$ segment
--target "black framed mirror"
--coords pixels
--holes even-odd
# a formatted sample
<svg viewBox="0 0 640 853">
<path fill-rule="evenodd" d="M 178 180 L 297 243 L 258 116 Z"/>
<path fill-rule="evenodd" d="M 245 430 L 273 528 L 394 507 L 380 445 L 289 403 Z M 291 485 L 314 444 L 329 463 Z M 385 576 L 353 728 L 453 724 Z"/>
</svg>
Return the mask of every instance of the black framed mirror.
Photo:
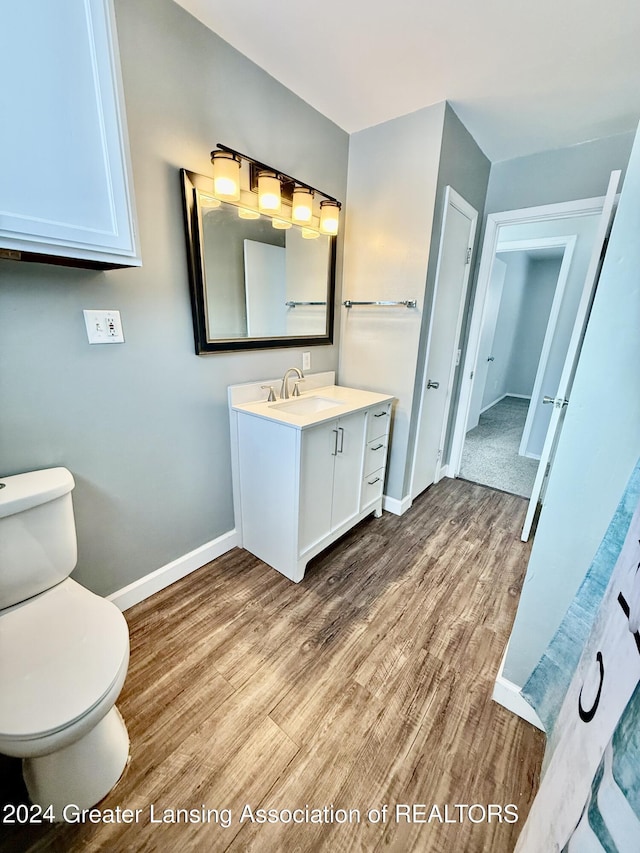
<svg viewBox="0 0 640 853">
<path fill-rule="evenodd" d="M 271 216 L 261 214 L 251 219 L 240 218 L 238 205 L 222 202 L 214 196 L 212 178 L 181 169 L 181 178 L 195 342 L 197 355 L 229 351 L 332 344 L 333 340 L 336 250 L 336 237 L 322 234 L 315 239 L 305 239 L 302 227 L 295 225 L 283 230 L 273 227 Z"/>
</svg>

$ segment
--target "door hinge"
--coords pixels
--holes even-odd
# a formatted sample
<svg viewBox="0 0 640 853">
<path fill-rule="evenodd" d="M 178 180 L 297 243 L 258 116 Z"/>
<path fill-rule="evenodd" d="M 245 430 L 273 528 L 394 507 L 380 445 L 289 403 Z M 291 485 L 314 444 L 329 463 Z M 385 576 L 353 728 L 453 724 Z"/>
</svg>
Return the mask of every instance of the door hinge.
<svg viewBox="0 0 640 853">
<path fill-rule="evenodd" d="M 551 467 L 551 462 L 547 462 L 546 468 L 545 471 L 544 478 L 548 477 Z"/>
<path fill-rule="evenodd" d="M 472 252 L 472 248 L 468 246 L 466 258 L 465 265 L 468 265 L 470 263 Z"/>
</svg>

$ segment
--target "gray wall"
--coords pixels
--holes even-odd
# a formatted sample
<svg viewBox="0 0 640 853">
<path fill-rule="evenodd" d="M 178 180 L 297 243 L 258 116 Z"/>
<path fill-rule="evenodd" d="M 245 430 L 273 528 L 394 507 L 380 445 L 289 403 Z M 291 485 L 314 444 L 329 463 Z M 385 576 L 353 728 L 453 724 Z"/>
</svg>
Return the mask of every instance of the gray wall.
<svg viewBox="0 0 640 853">
<path fill-rule="evenodd" d="M 530 258 L 528 266 L 527 277 L 522 306 L 519 316 L 515 336 L 516 345 L 513 349 L 511 362 L 506 384 L 507 393 L 531 396 L 535 380 L 550 312 L 561 266 L 561 259 L 542 259 Z"/>
<path fill-rule="evenodd" d="M 626 168 L 634 137 L 634 133 L 625 133 L 564 148 L 539 153 L 493 164 L 488 187 L 485 212 L 492 213 L 604 195 L 607 187 L 609 175 L 612 170 Z"/>
<path fill-rule="evenodd" d="M 640 240 L 640 133 L 634 146 L 571 393 L 526 576 L 504 667 L 504 676 L 521 687 L 551 639 L 586 572 L 611 519 L 640 453 L 640 341 L 638 326 L 640 315 Z"/>
<path fill-rule="evenodd" d="M 0 339 L 2 343 L 0 430 L 0 472 L 8 474 L 58 465 L 68 466 L 77 481 L 74 496 L 79 542 L 79 562 L 74 577 L 100 594 L 109 593 L 234 528 L 226 389 L 229 384 L 281 375 L 287 366 L 301 363 L 301 351 L 295 349 L 196 357 L 194 351 L 178 168 L 210 174 L 209 152 L 221 141 L 345 200 L 348 135 L 286 89 L 169 0 L 115 0 L 143 262 L 142 269 L 95 272 L 0 260 Z M 82 308 L 120 309 L 126 341 L 125 345 L 88 346 Z M 337 346 L 312 349 L 312 370 L 336 369 Z"/>
</svg>

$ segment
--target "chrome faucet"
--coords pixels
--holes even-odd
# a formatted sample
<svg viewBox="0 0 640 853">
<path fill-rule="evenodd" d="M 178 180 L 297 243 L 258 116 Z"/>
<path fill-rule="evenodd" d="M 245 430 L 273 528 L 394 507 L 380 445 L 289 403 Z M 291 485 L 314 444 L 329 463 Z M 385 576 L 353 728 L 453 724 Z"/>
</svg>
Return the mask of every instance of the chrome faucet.
<svg viewBox="0 0 640 853">
<path fill-rule="evenodd" d="M 300 369 L 296 367 L 291 367 L 286 370 L 282 380 L 281 393 L 281 399 L 289 399 L 290 397 L 288 383 L 289 374 L 294 372 L 298 375 L 298 380 L 302 380 L 304 377 L 304 375 Z"/>
</svg>

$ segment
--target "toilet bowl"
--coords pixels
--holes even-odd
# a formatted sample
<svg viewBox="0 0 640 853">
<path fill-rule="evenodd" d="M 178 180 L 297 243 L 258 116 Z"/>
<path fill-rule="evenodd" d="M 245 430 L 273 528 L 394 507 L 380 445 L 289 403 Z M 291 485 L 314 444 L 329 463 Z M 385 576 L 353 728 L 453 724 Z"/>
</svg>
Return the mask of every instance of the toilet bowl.
<svg viewBox="0 0 640 853">
<path fill-rule="evenodd" d="M 22 758 L 24 778 L 31 801 L 46 810 L 51 805 L 57 820 L 68 803 L 88 809 L 105 796 L 118 781 L 128 760 L 129 742 L 126 727 L 114 704 L 125 681 L 129 658 L 128 624 L 116 606 L 67 577 L 75 564 L 75 533 L 70 498 L 73 480 L 67 469 L 51 469 L 0 479 L 0 749 L 0 753 Z"/>
</svg>

